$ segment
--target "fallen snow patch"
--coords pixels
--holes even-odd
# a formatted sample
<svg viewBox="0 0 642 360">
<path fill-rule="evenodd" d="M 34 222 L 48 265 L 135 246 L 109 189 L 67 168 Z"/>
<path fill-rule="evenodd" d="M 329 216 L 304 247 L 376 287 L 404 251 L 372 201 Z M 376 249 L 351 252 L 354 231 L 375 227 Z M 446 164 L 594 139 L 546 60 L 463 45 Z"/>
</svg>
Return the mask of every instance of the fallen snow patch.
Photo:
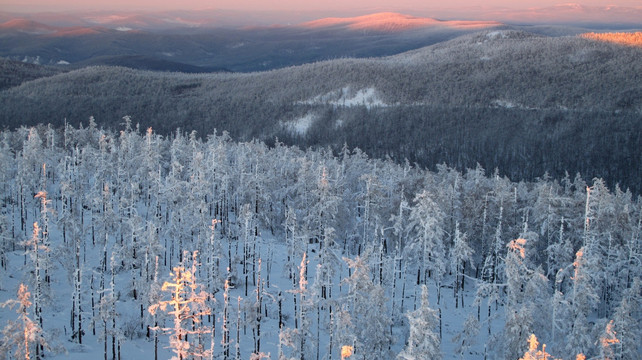
<svg viewBox="0 0 642 360">
<path fill-rule="evenodd" d="M 503 31 L 497 30 L 499 31 L 492 31 L 486 34 L 487 38 L 494 40 L 495 39 L 500 39 L 508 38 L 507 34 Z"/>
<path fill-rule="evenodd" d="M 506 100 L 494 100 L 491 104 L 496 107 L 511 108 L 519 108 L 522 107 L 513 102 Z"/>
<path fill-rule="evenodd" d="M 534 108 L 529 107 L 509 100 L 499 99 L 498 99 L 491 102 L 491 107 L 498 107 L 512 109 L 514 108 L 519 109 L 533 110 Z"/>
<path fill-rule="evenodd" d="M 302 104 L 319 105 L 325 104 L 344 107 L 365 106 L 368 108 L 375 107 L 383 107 L 388 106 L 380 98 L 375 88 L 367 88 L 355 90 L 348 86 L 343 88 L 321 95 L 315 97 L 311 99 L 301 102 Z"/>
<path fill-rule="evenodd" d="M 304 116 L 300 118 L 290 121 L 282 122 L 282 126 L 289 131 L 294 134 L 299 135 L 305 135 L 308 131 L 310 127 L 313 123 L 315 119 L 315 115 L 309 113 Z"/>
</svg>

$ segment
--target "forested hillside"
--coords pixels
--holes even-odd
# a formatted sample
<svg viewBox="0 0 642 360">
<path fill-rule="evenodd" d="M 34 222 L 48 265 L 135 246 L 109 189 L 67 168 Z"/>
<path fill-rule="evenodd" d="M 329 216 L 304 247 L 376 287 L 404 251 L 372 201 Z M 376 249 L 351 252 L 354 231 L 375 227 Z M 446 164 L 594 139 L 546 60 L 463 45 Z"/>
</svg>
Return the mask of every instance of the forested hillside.
<svg viewBox="0 0 642 360">
<path fill-rule="evenodd" d="M 478 166 L 461 172 L 441 164 L 435 172 L 389 160 L 371 159 L 361 151 L 344 148 L 336 155 L 326 149 L 304 151 L 281 143 L 235 142 L 225 133 L 200 138 L 194 133 L 173 132 L 164 136 L 135 126 L 126 116 L 116 132 L 98 128 L 92 119 L 86 128 L 25 127 L 0 133 L 0 266 L 0 322 L 6 326 L 0 341 L 0 352 L 4 357 L 117 359 L 168 357 L 226 359 L 345 359 L 407 359 L 516 359 L 544 351 L 558 358 L 573 359 L 581 353 L 590 358 L 637 359 L 642 341 L 641 245 L 642 227 L 642 199 L 616 187 L 610 191 L 602 179 L 584 179 L 580 176 L 515 182 Z"/>
<path fill-rule="evenodd" d="M 6 89 L 20 85 L 25 82 L 44 77 L 51 76 L 65 72 L 59 68 L 41 66 L 0 58 L 0 90 Z"/>
<path fill-rule="evenodd" d="M 486 169 L 496 169 L 513 179 L 532 180 L 547 173 L 557 179 L 579 172 L 589 178 L 602 177 L 612 189 L 616 182 L 638 194 L 642 189 L 639 180 L 642 176 L 642 141 L 642 49 L 575 37 L 544 37 L 524 32 L 504 30 L 480 32 L 392 57 L 361 59 L 339 59 L 259 73 L 197 75 L 157 73 L 110 67 L 91 67 L 37 80 L 0 92 L 0 123 L 10 128 L 47 121 L 55 125 L 87 123 L 88 116 L 93 115 L 99 125 L 116 129 L 125 115 L 146 123 L 163 135 L 178 127 L 204 135 L 215 129 L 227 131 L 234 140 L 260 139 L 273 145 L 275 137 L 289 145 L 331 147 L 336 153 L 346 144 L 351 148 L 358 147 L 372 156 L 410 162 L 431 167 L 444 162 L 462 171 L 479 163 Z"/>
</svg>

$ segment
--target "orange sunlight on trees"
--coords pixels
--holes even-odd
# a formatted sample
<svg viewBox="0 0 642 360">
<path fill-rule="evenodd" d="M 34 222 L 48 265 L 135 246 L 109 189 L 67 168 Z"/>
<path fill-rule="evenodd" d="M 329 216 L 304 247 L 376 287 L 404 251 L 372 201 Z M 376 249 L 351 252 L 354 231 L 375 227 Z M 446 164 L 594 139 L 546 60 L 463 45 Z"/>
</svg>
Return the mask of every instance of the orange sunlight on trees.
<svg viewBox="0 0 642 360">
<path fill-rule="evenodd" d="M 351 346 L 346 345 L 342 347 L 341 352 L 341 359 L 346 359 L 351 356 L 353 351 L 353 347 Z"/>
<path fill-rule="evenodd" d="M 579 36 L 586 39 L 606 42 L 610 42 L 630 46 L 635 46 L 642 47 L 642 32 L 628 33 L 621 32 L 613 33 L 596 33 L 593 32 L 589 33 L 584 33 Z"/>
</svg>

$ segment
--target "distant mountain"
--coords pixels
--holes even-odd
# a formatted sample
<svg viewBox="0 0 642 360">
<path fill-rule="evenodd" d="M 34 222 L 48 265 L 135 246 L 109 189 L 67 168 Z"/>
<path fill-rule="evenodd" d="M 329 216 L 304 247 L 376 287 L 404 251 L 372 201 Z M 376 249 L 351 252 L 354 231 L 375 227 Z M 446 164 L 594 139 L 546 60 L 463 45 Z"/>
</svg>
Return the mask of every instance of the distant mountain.
<svg viewBox="0 0 642 360">
<path fill-rule="evenodd" d="M 78 68 L 103 65 L 108 66 L 117 66 L 134 69 L 167 72 L 195 73 L 229 72 L 229 70 L 221 68 L 205 67 L 197 66 L 141 55 L 123 55 L 119 56 L 104 56 L 96 57 L 73 64 L 73 68 Z"/>
<path fill-rule="evenodd" d="M 625 7 L 612 5 L 600 6 L 587 6 L 574 3 L 567 3 L 548 7 L 523 9 L 516 9 L 483 12 L 475 14 L 484 19 L 491 19 L 503 22 L 525 24 L 559 24 L 572 25 L 603 26 L 612 28 L 625 27 L 642 27 L 642 6 L 634 7 Z"/>
<path fill-rule="evenodd" d="M 162 31 L 138 30 L 161 19 L 135 15 L 98 15 L 84 19 L 94 25 L 65 27 L 41 25 L 30 20 L 21 20 L 17 25 L 0 28 L 0 56 L 21 61 L 25 60 L 52 65 L 60 63 L 81 64 L 91 64 L 93 58 L 133 56 L 143 59 L 152 59 L 213 69 L 228 69 L 232 71 L 261 71 L 318 61 L 346 57 L 371 57 L 392 55 L 433 44 L 484 28 L 502 26 L 495 22 L 440 21 L 384 12 L 356 18 L 323 20 L 291 26 L 257 27 L 238 29 L 208 28 L 195 18 L 187 16 L 162 19 L 162 21 L 180 22 L 184 28 Z M 126 62 L 112 65 L 130 65 Z"/>
<path fill-rule="evenodd" d="M 642 162 L 642 86 L 642 49 L 576 37 L 546 37 L 520 31 L 490 30 L 461 36 L 452 40 L 389 57 L 363 59 L 345 58 L 270 71 L 245 74 L 206 74 L 197 75 L 145 72 L 113 67 L 91 67 L 28 82 L 0 93 L 0 123 L 12 127 L 50 121 L 60 125 L 65 118 L 70 123 L 86 122 L 92 114 L 101 126 L 118 127 L 124 114 L 160 133 L 168 133 L 179 127 L 205 135 L 216 129 L 229 132 L 233 138 L 243 140 L 255 138 L 270 141 L 277 138 L 284 143 L 340 149 L 344 143 L 359 147 L 372 156 L 412 161 L 429 167 L 444 162 L 459 168 L 474 167 L 478 163 L 487 169 L 496 169 L 514 179 L 533 179 L 547 172 L 555 178 L 580 171 L 587 178 L 598 176 L 641 193 Z"/>
<path fill-rule="evenodd" d="M 394 13 L 387 12 L 349 18 L 326 18 L 301 24 L 300 26 L 308 28 L 339 28 L 347 30 L 367 30 L 383 32 L 395 32 L 432 27 L 446 27 L 462 29 L 480 29 L 500 26 L 503 24 L 492 21 L 442 21 L 430 18 L 424 18 Z"/>
<path fill-rule="evenodd" d="M 5 32 L 9 31 L 18 32 L 37 35 L 55 33 L 57 29 L 56 27 L 47 25 L 34 21 L 22 18 L 17 18 L 6 21 L 0 24 L 0 31 Z"/>
</svg>

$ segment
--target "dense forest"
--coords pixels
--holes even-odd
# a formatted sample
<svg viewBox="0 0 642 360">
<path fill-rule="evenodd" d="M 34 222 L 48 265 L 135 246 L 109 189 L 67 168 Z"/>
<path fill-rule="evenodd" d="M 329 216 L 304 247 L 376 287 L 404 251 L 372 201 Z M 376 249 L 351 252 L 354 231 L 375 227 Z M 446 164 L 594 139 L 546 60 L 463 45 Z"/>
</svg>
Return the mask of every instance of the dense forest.
<svg viewBox="0 0 642 360">
<path fill-rule="evenodd" d="M 601 178 L 585 179 L 578 173 L 554 179 L 543 173 L 534 181 L 515 181 L 477 165 L 462 171 L 440 164 L 433 171 L 407 163 L 369 157 L 361 150 L 344 147 L 336 153 L 327 148 L 302 150 L 276 141 L 270 147 L 259 141 L 237 142 L 225 132 L 201 138 L 194 132 L 175 130 L 164 135 L 134 125 L 127 116 L 117 132 L 100 128 L 92 117 L 86 127 L 54 126 L 21 127 L 0 133 L 0 288 L 0 321 L 6 325 L 0 339 L 0 358 L 53 358 L 81 354 L 112 359 L 169 357 L 172 352 L 179 359 L 425 359 L 429 358 L 512 359 L 549 355 L 572 360 L 580 353 L 589 358 L 637 359 L 642 347 L 641 273 L 642 199 L 617 186 L 609 187 Z"/>
<path fill-rule="evenodd" d="M 616 184 L 637 194 L 641 193 L 642 161 L 642 77 L 642 49 L 572 36 L 553 38 L 520 31 L 496 30 L 466 35 L 431 46 L 389 57 L 358 59 L 343 58 L 265 72 L 238 74 L 187 74 L 140 71 L 118 67 L 91 67 L 28 81 L 0 92 L 0 121 L 8 130 L 48 122 L 60 127 L 66 123 L 87 126 L 87 117 L 93 115 L 97 124 L 110 129 L 118 129 L 125 114 L 144 121 L 161 135 L 168 135 L 178 127 L 204 136 L 216 129 L 227 132 L 236 141 L 258 139 L 272 145 L 276 139 L 284 144 L 321 148 L 329 146 L 337 156 L 345 144 L 350 148 L 358 147 L 373 157 L 390 158 L 402 164 L 405 160 L 436 171 L 436 164 L 445 163 L 462 172 L 479 164 L 490 171 L 496 170 L 514 180 L 532 181 L 546 172 L 555 179 L 579 172 L 588 178 L 601 177 L 612 189 Z M 5 62 L 7 68 L 16 67 L 15 63 Z"/>
</svg>

